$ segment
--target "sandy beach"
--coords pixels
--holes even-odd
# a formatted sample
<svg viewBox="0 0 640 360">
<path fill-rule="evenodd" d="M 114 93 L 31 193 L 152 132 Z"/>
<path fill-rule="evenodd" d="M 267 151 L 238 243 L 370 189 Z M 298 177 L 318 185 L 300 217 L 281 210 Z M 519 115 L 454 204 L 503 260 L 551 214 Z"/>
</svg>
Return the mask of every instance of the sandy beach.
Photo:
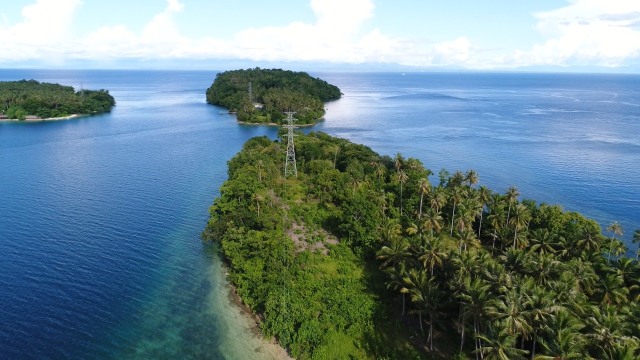
<svg viewBox="0 0 640 360">
<path fill-rule="evenodd" d="M 46 118 L 28 118 L 23 120 L 13 119 L 0 119 L 0 122 L 34 122 L 53 121 L 68 120 L 80 117 L 86 116 L 88 115 L 76 114 L 72 114 L 67 116 L 62 117 Z"/>
</svg>

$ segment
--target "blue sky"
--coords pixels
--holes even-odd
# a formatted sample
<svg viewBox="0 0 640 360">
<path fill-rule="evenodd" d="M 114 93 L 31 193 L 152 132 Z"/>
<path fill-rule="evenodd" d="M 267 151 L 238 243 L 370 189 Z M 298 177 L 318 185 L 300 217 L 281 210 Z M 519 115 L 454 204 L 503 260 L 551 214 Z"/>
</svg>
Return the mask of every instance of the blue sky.
<svg viewBox="0 0 640 360">
<path fill-rule="evenodd" d="M 281 0 L 275 1 L 233 0 L 10 0 L 0 6 L 0 67 L 53 67 L 134 68 L 155 67 L 178 68 L 219 68 L 236 64 L 290 64 L 354 69 L 393 68 L 476 70 L 527 70 L 640 72 L 640 0 L 450 0 Z"/>
</svg>

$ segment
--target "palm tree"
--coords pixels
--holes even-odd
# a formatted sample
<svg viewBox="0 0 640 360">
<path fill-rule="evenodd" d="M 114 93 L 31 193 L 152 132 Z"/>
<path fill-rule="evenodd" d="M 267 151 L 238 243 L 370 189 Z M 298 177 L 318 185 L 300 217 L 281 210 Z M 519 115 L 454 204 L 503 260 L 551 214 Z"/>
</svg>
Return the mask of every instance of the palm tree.
<svg viewBox="0 0 640 360">
<path fill-rule="evenodd" d="M 478 277 L 474 277 L 472 281 L 470 277 L 465 277 L 460 290 L 457 295 L 461 308 L 461 337 L 460 352 L 462 352 L 464 344 L 465 327 L 466 319 L 473 318 L 473 331 L 475 342 L 475 350 L 477 351 L 481 344 L 477 340 L 480 330 L 480 320 L 486 316 L 491 297 L 491 285 L 486 281 Z"/>
<path fill-rule="evenodd" d="M 637 242 L 638 246 L 638 250 L 636 252 L 636 259 L 637 261 L 640 254 L 640 229 L 638 229 L 634 231 L 633 239 L 632 241 L 635 245 Z"/>
<path fill-rule="evenodd" d="M 623 277 L 620 274 L 612 273 L 600 278 L 598 292 L 601 298 L 601 303 L 606 304 L 614 304 L 619 305 L 627 302 L 628 300 L 629 289 L 625 285 Z"/>
<path fill-rule="evenodd" d="M 252 200 L 254 200 L 256 204 L 257 210 L 257 217 L 260 217 L 260 203 L 264 201 L 264 196 L 261 194 L 257 193 L 253 193 L 252 196 Z"/>
<path fill-rule="evenodd" d="M 518 232 L 521 229 L 530 221 L 531 217 L 530 213 L 528 209 L 525 205 L 521 204 L 517 204 L 515 208 L 514 215 L 508 222 L 513 226 L 514 232 L 513 247 L 516 247 L 516 243 Z"/>
<path fill-rule="evenodd" d="M 421 330 L 424 332 L 422 321 L 422 313 L 426 314 L 429 318 L 429 329 L 427 341 L 429 342 L 429 349 L 433 351 L 433 327 L 434 321 L 440 306 L 442 293 L 435 278 L 431 277 L 422 269 L 411 269 L 405 279 L 406 286 L 409 290 L 410 298 L 416 307 L 416 313 L 418 313 Z"/>
<path fill-rule="evenodd" d="M 394 166 L 396 170 L 398 173 L 403 166 L 405 161 L 403 157 L 400 153 L 396 153 L 395 157 L 394 158 Z"/>
<path fill-rule="evenodd" d="M 397 219 L 393 219 L 385 218 L 382 224 L 378 227 L 381 232 L 383 242 L 390 243 L 395 240 L 402 234 L 402 229 Z"/>
<path fill-rule="evenodd" d="M 560 310 L 555 315 L 550 318 L 549 324 L 546 328 L 546 335 L 540 339 L 544 349 L 543 354 L 536 356 L 535 359 L 546 360 L 581 360 L 586 358 L 585 351 L 586 340 L 580 331 L 584 328 L 584 324 L 567 310 Z"/>
<path fill-rule="evenodd" d="M 440 239 L 436 237 L 429 236 L 423 243 L 420 249 L 420 255 L 418 260 L 422 263 L 424 267 L 430 269 L 430 275 L 433 277 L 435 267 L 442 267 L 447 254 Z"/>
<path fill-rule="evenodd" d="M 484 210 L 485 205 L 486 205 L 490 198 L 491 192 L 486 186 L 480 186 L 478 193 L 478 199 L 481 203 L 480 216 L 478 231 L 478 238 L 480 238 L 481 234 L 482 225 Z"/>
<path fill-rule="evenodd" d="M 509 335 L 520 336 L 522 340 L 526 339 L 533 329 L 529 321 L 529 313 L 528 309 L 529 296 L 526 294 L 527 288 L 532 288 L 533 284 L 531 279 L 527 280 L 523 280 L 519 286 L 508 289 L 495 303 L 495 307 L 492 308 L 490 313 L 495 319 L 500 321 Z"/>
<path fill-rule="evenodd" d="M 381 182 L 386 173 L 386 169 L 384 165 L 378 162 L 375 162 L 373 166 L 374 166 L 374 173 L 379 183 Z"/>
<path fill-rule="evenodd" d="M 599 241 L 600 235 L 596 233 L 591 232 L 585 229 L 580 239 L 576 243 L 581 253 L 585 253 L 587 254 L 599 252 L 600 248 L 600 243 Z"/>
<path fill-rule="evenodd" d="M 261 159 L 257 161 L 257 165 L 258 175 L 259 182 L 262 182 L 262 171 L 264 168 L 264 163 Z"/>
<path fill-rule="evenodd" d="M 384 268 L 384 272 L 389 276 L 389 279 L 386 283 L 388 289 L 392 289 L 398 291 L 402 296 L 402 311 L 401 316 L 404 316 L 405 312 L 405 295 L 409 292 L 405 285 L 404 279 L 407 275 L 405 263 L 401 262 L 396 265 L 398 266 Z"/>
<path fill-rule="evenodd" d="M 465 175 L 465 180 L 468 184 L 471 187 L 476 184 L 477 184 L 479 180 L 477 172 L 475 170 L 471 169 Z"/>
<path fill-rule="evenodd" d="M 478 335 L 478 338 L 485 344 L 474 352 L 481 354 L 480 355 L 483 360 L 515 360 L 524 359 L 528 351 L 517 348 L 515 344 L 516 336 L 508 332 L 507 329 L 496 329 L 495 326 L 490 326 L 486 335 Z"/>
<path fill-rule="evenodd" d="M 556 252 L 554 245 L 558 245 L 553 241 L 551 234 L 548 229 L 544 228 L 540 228 L 532 231 L 531 244 L 530 250 L 542 254 L 552 254 Z"/>
<path fill-rule="evenodd" d="M 507 201 L 509 205 L 507 214 L 506 223 L 509 223 L 510 214 L 512 205 L 517 199 L 520 194 L 515 186 L 510 186 L 512 187 L 509 187 L 505 195 Z"/>
<path fill-rule="evenodd" d="M 399 169 L 397 173 L 397 179 L 400 185 L 400 215 L 404 214 L 403 213 L 403 185 L 408 181 L 408 177 L 405 171 L 401 169 Z"/>
<path fill-rule="evenodd" d="M 615 240 L 616 235 L 622 236 L 623 232 L 622 226 L 616 221 L 612 222 L 607 228 L 607 232 L 608 231 L 612 233 L 611 243 L 610 244 L 608 256 L 608 260 L 610 260 L 613 247 L 613 244 Z"/>
<path fill-rule="evenodd" d="M 432 236 L 434 235 L 434 231 L 439 232 L 442 228 L 442 223 L 443 219 L 440 213 L 434 209 L 430 208 L 425 214 L 425 218 L 422 224 L 422 229 L 430 231 L 430 235 Z"/>
<path fill-rule="evenodd" d="M 453 234 L 453 230 L 455 217 L 456 205 L 461 202 L 465 195 L 465 189 L 459 186 L 455 186 L 451 188 L 450 197 L 451 200 L 453 204 L 451 223 L 450 233 L 451 237 Z"/>
<path fill-rule="evenodd" d="M 410 256 L 409 250 L 410 246 L 408 242 L 404 239 L 398 238 L 394 236 L 391 240 L 389 246 L 383 246 L 377 253 L 377 259 L 383 262 L 382 263 L 379 268 L 384 269 L 391 266 L 395 266 L 401 263 L 403 263 L 406 258 Z"/>
<path fill-rule="evenodd" d="M 439 212 L 445 204 L 446 200 L 446 194 L 444 188 L 443 188 L 439 186 L 432 191 L 430 199 L 430 205 L 432 209 L 433 209 L 437 212 Z"/>
<path fill-rule="evenodd" d="M 431 188 L 429 181 L 426 177 L 425 178 L 421 178 L 418 183 L 418 186 L 420 195 L 419 214 L 418 218 L 421 219 L 422 217 L 423 202 L 424 196 L 428 194 Z"/>
<path fill-rule="evenodd" d="M 333 145 L 329 145 L 325 146 L 325 151 L 331 155 L 333 155 L 333 166 L 334 170 L 336 168 L 337 156 L 339 152 L 340 148 L 341 147 L 337 144 L 331 144 Z"/>
<path fill-rule="evenodd" d="M 599 309 L 595 309 L 591 317 L 587 319 L 588 330 L 586 337 L 592 340 L 593 346 L 601 352 L 599 358 L 607 358 L 606 354 L 613 350 L 616 344 L 623 342 L 626 337 L 627 327 L 626 316 L 618 311 L 617 307 L 610 305 L 606 305 Z"/>
<path fill-rule="evenodd" d="M 536 352 L 536 346 L 538 342 L 538 339 L 554 314 L 563 309 L 561 305 L 556 305 L 556 299 L 554 293 L 541 286 L 534 286 L 529 297 L 529 302 L 530 310 L 529 315 L 532 328 L 532 341 L 531 358 L 534 359 Z"/>
</svg>

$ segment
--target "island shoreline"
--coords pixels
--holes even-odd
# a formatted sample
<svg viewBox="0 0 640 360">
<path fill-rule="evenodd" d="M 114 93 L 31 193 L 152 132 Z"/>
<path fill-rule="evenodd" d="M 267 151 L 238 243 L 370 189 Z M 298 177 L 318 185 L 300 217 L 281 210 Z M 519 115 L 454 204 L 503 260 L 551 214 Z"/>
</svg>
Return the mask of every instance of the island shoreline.
<svg viewBox="0 0 640 360">
<path fill-rule="evenodd" d="M 74 119 L 91 116 L 91 114 L 72 114 L 65 116 L 61 117 L 43 118 L 39 118 L 33 119 L 35 118 L 25 119 L 0 119 L 0 122 L 6 122 L 10 123 L 12 122 L 25 123 L 27 122 L 32 123 L 36 122 L 55 121 L 69 120 Z"/>
</svg>

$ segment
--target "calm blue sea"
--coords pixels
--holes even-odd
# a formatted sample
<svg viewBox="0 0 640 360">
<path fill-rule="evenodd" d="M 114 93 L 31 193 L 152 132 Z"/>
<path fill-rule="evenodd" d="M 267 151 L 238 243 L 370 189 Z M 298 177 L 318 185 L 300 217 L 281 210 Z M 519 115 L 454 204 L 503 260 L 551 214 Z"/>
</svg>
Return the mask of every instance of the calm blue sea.
<svg viewBox="0 0 640 360">
<path fill-rule="evenodd" d="M 38 123 L 0 123 L 0 358 L 22 359 L 201 358 L 223 359 L 269 358 L 266 350 L 247 341 L 253 333 L 239 325 L 239 310 L 230 305 L 222 267 L 213 247 L 201 244 L 199 235 L 207 220 L 207 210 L 226 176 L 226 162 L 250 137 L 264 135 L 275 137 L 275 128 L 241 126 L 221 108 L 205 105 L 204 92 L 214 79 L 215 71 L 134 71 L 0 70 L 0 80 L 34 79 L 93 89 L 108 88 L 118 104 L 110 114 L 65 121 Z M 435 174 L 441 168 L 478 171 L 482 183 L 499 192 L 514 184 L 524 197 L 561 205 L 598 220 L 604 226 L 614 220 L 622 223 L 628 243 L 634 229 L 640 229 L 640 77 L 627 75 L 585 75 L 453 73 L 311 73 L 339 86 L 345 95 L 341 100 L 327 104 L 326 120 L 313 128 L 368 145 L 381 154 L 401 154 L 421 159 Z"/>
</svg>

